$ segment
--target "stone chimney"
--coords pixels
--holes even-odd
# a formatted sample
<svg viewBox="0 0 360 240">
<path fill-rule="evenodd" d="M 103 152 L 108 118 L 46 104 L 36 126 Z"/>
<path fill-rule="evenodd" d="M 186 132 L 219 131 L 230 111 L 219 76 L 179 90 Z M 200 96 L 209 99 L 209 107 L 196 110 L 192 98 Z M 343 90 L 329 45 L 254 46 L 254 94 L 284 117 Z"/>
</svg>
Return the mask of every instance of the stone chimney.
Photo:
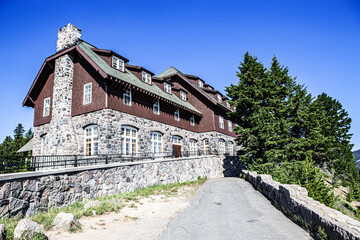
<svg viewBox="0 0 360 240">
<path fill-rule="evenodd" d="M 56 48 L 56 50 L 57 52 L 70 47 L 76 44 L 81 38 L 81 30 L 77 27 L 73 25 L 70 23 L 67 24 L 67 25 L 58 30 L 57 50 Z"/>
</svg>

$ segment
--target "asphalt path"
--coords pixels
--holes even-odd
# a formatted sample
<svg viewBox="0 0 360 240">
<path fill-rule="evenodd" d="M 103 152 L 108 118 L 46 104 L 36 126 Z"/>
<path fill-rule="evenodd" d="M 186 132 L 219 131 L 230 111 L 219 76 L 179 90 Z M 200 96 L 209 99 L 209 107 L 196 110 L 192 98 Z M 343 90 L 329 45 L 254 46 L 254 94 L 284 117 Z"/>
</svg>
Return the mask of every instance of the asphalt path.
<svg viewBox="0 0 360 240">
<path fill-rule="evenodd" d="M 278 210 L 260 193 L 253 188 L 251 184 L 242 179 L 236 178 L 220 178 L 206 181 L 201 187 L 190 201 L 190 205 L 169 222 L 166 228 L 159 237 L 160 240 L 170 240 L 185 239 L 196 240 L 249 239 L 253 240 L 260 239 L 272 239 L 281 240 L 293 239 L 297 240 L 308 239 L 312 239 L 308 233 L 290 220 Z"/>
</svg>

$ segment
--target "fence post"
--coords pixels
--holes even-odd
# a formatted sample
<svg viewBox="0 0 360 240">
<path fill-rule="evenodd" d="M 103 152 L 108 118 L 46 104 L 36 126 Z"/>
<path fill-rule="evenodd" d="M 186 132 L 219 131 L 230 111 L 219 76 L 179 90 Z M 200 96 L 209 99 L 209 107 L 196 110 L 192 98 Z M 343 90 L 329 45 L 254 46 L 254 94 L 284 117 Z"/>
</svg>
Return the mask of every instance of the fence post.
<svg viewBox="0 0 360 240">
<path fill-rule="evenodd" d="M 74 167 L 77 167 L 77 155 L 75 155 L 74 158 Z"/>
</svg>

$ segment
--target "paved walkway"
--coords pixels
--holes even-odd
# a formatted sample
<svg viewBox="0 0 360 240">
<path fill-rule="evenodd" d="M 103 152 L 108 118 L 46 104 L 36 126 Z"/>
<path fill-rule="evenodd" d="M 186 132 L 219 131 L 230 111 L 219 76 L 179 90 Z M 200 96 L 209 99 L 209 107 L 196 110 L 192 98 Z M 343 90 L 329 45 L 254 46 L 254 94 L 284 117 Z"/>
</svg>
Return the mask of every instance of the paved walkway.
<svg viewBox="0 0 360 240">
<path fill-rule="evenodd" d="M 176 239 L 205 240 L 240 239 L 249 239 L 253 240 L 260 239 L 273 239 L 277 240 L 288 239 L 294 239 L 298 240 L 307 239 L 312 239 L 309 234 L 286 217 L 279 211 L 260 193 L 253 188 L 249 183 L 242 179 L 236 178 L 220 178 L 206 181 L 190 201 L 190 206 L 178 214 L 168 225 L 159 238 L 161 240 Z"/>
</svg>

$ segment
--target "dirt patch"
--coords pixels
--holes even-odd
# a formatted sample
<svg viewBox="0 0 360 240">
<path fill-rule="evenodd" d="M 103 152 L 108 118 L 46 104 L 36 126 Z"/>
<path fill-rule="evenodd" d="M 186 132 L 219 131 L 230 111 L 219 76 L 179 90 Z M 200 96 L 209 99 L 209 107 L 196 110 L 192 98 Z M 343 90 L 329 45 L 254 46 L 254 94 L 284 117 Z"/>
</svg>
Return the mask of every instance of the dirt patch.
<svg viewBox="0 0 360 240">
<path fill-rule="evenodd" d="M 49 240 L 72 239 L 82 240 L 119 239 L 133 240 L 142 239 L 156 239 L 172 218 L 183 209 L 188 206 L 190 198 L 192 197 L 200 186 L 200 184 L 194 184 L 194 185 L 182 187 L 175 194 L 170 196 L 160 195 L 153 195 L 139 200 L 139 202 L 128 202 L 126 207 L 122 208 L 119 213 L 107 213 L 102 215 L 87 217 L 83 217 L 79 220 L 82 226 L 81 230 L 74 233 L 66 232 L 48 231 L 44 233 L 51 239 Z"/>
</svg>

